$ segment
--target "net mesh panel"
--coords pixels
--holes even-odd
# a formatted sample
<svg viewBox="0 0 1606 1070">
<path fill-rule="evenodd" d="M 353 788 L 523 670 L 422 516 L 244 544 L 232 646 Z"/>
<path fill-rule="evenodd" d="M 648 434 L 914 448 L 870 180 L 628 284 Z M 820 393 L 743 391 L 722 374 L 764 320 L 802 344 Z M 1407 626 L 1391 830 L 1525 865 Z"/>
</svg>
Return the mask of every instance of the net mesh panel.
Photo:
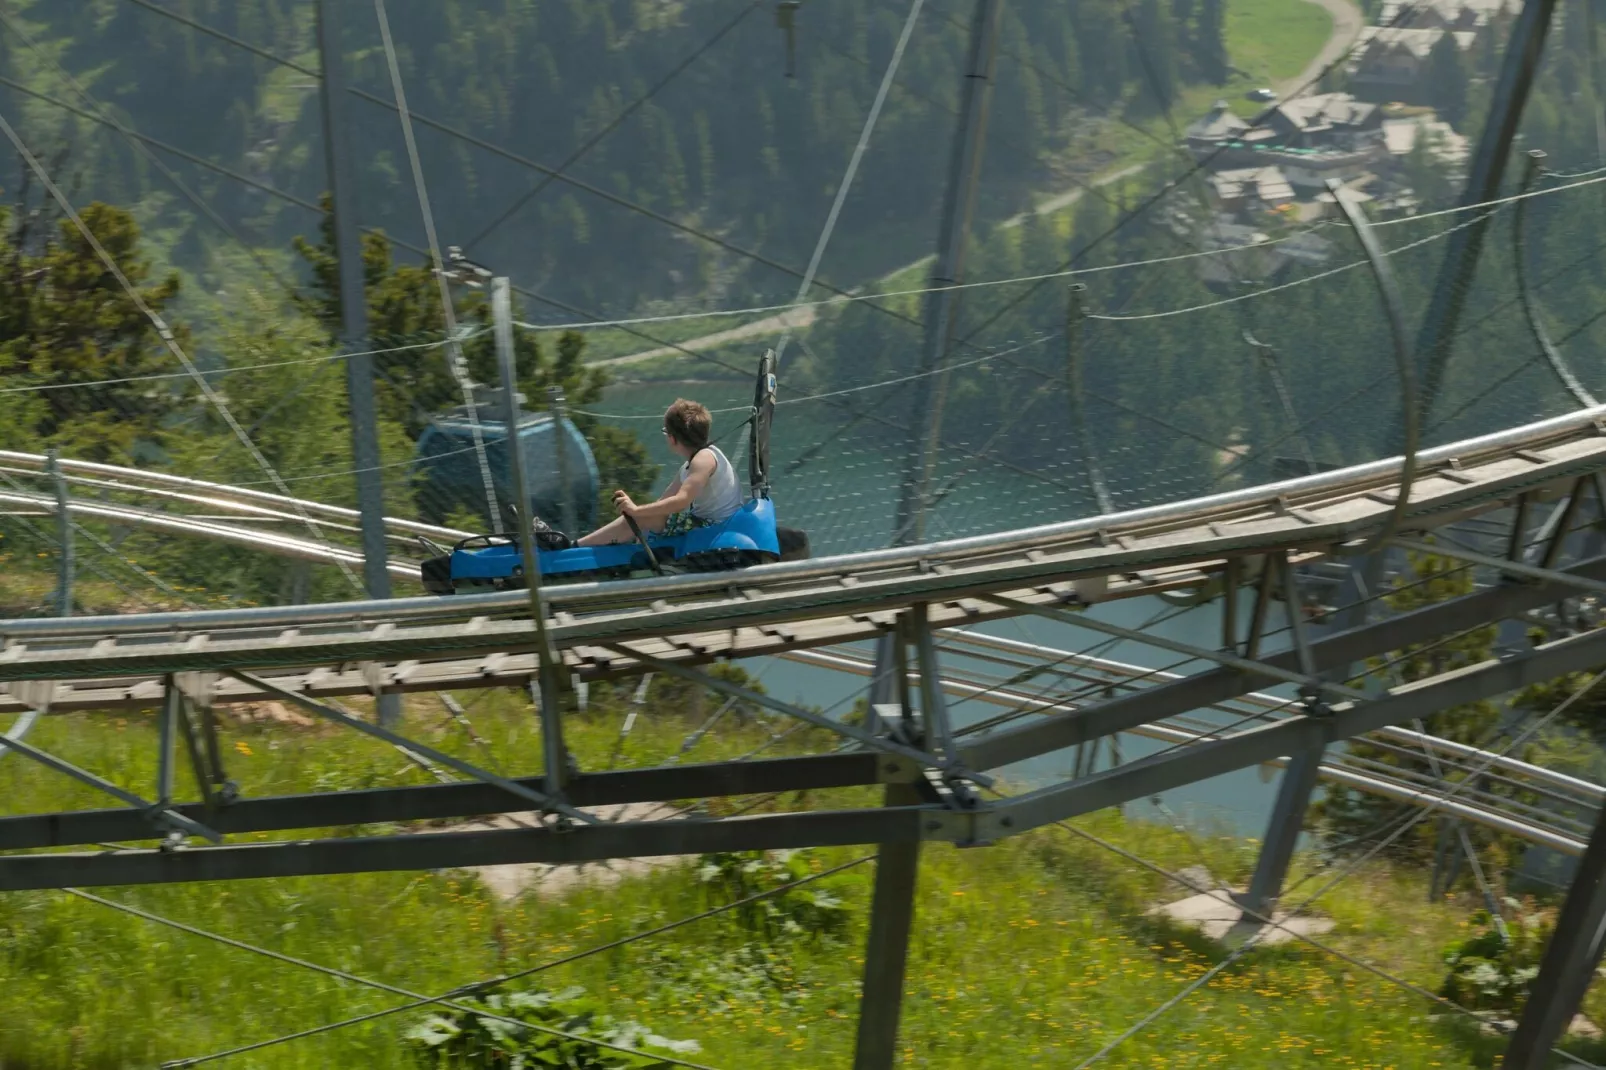
<svg viewBox="0 0 1606 1070">
<path fill-rule="evenodd" d="M 912 440 L 925 434 L 932 409 L 916 410 L 924 386 L 941 399 L 941 418 L 925 487 L 927 539 L 980 535 L 1097 515 L 1096 470 L 1118 511 L 1172 503 L 1267 482 L 1287 473 L 1278 459 L 1311 457 L 1319 467 L 1359 464 L 1391 455 L 1398 446 L 1400 397 L 1391 339 L 1372 277 L 1365 265 L 1315 278 L 1360 258 L 1353 234 L 1325 225 L 1300 242 L 1300 257 L 1268 248 L 1085 275 L 1084 307 L 1096 316 L 1074 327 L 1088 444 L 1085 448 L 1068 369 L 1065 279 L 968 289 L 942 375 L 921 380 L 921 330 L 862 301 L 825 306 L 788 349 L 770 434 L 772 494 L 781 524 L 806 530 L 816 555 L 869 551 L 891 543 Z M 1440 395 L 1423 430 L 1423 448 L 1566 413 L 1577 405 L 1545 363 L 1523 317 L 1512 272 L 1511 212 L 1493 216 Z M 278 433 L 286 411 L 344 395 L 344 368 L 325 345 L 297 350 L 299 363 L 268 367 L 274 354 L 195 348 L 194 354 L 294 495 L 354 508 L 356 483 L 341 403 L 320 442 Z M 1606 267 L 1589 234 L 1606 232 L 1606 208 L 1583 189 L 1529 202 L 1530 277 L 1547 327 L 1585 387 L 1606 395 Z M 78 522 L 117 558 L 126 559 L 203 604 L 284 599 L 335 600 L 362 596 L 335 566 L 295 564 L 257 549 L 177 535 L 147 524 L 81 517 Z M 66 424 L 97 428 L 136 419 L 153 398 L 206 436 L 168 436 L 169 446 L 112 459 L 62 443 L 64 456 L 133 462 L 160 471 L 273 492 L 275 485 L 223 429 L 190 380 L 177 377 L 132 384 L 69 384 L 45 398 Z M 678 467 L 656 430 L 663 407 L 680 394 L 716 409 L 716 439 L 750 413 L 759 357 L 776 339 L 760 333 L 664 364 L 620 365 L 594 420 L 638 436 L 657 465 L 660 489 Z M 296 515 L 248 515 L 217 503 L 162 496 L 128 486 L 73 480 L 71 495 L 355 550 L 361 545 L 355 522 L 319 520 L 314 534 Z M 479 531 L 489 526 L 483 510 L 431 499 L 433 470 L 466 457 L 415 458 L 410 439 L 383 443 L 387 512 Z M 1381 227 L 1401 289 L 1413 345 L 1451 229 L 1468 217 L 1456 214 Z M 1172 255 L 1205 238 L 1182 214 L 1160 212 L 1156 221 L 1127 228 L 1089 259 L 1089 266 Z M 53 577 L 53 518 L 4 515 L 0 527 L 15 571 Z M 1061 236 L 1028 253 L 982 244 L 971 277 L 1004 277 L 1053 269 L 1074 248 Z M 41 473 L 16 466 L 12 491 L 52 499 L 52 483 Z M 1271 346 L 1289 399 L 1284 405 L 1263 357 L 1243 339 L 1246 331 Z M 741 430 L 718 440 L 735 465 L 751 463 L 749 434 Z M 138 571 L 117 565 L 124 582 L 156 601 L 172 601 Z M 875 301 L 918 322 L 921 298 L 907 294 Z M 417 560 L 428 553 L 413 539 L 395 539 L 393 554 Z M 439 348 L 421 348 L 393 361 L 444 361 Z M 12 407 L 45 402 L 12 394 Z M 764 319 L 719 321 L 723 330 Z M 405 396 L 405 380 L 380 385 Z"/>
</svg>

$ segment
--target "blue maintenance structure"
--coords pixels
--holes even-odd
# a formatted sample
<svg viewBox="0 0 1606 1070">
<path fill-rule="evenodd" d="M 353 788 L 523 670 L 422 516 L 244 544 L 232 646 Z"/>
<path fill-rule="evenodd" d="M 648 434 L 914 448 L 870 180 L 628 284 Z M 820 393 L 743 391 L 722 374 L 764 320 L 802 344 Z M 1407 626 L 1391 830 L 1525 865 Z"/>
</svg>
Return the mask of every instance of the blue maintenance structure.
<svg viewBox="0 0 1606 1070">
<path fill-rule="evenodd" d="M 547 413 L 520 413 L 516 438 L 522 450 L 530 501 L 519 508 L 520 515 L 562 517 L 566 496 L 576 523 L 586 528 L 595 527 L 600 473 L 588 443 L 573 422 Z M 418 497 L 427 521 L 441 524 L 454 512 L 484 515 L 484 480 L 474 440 L 474 428 L 467 407 L 460 407 L 447 416 L 436 418 L 417 440 L 414 454 L 423 483 Z M 476 406 L 479 428 L 498 501 L 517 505 L 508 481 L 507 428 L 490 396 L 489 392 Z M 562 472 L 557 439 L 562 435 Z"/>
<path fill-rule="evenodd" d="M 637 542 L 591 547 L 572 546 L 568 536 L 551 530 L 537 517 L 532 526 L 537 545 L 536 559 L 543 583 L 619 578 L 646 572 L 716 571 L 808 557 L 808 541 L 803 532 L 777 526 L 775 507 L 768 494 L 769 438 L 776 389 L 772 354 L 767 353 L 761 364 L 752 412 L 748 420 L 750 499 L 730 518 L 671 536 L 637 532 Z M 514 589 L 526 585 L 518 532 L 504 532 L 471 537 L 421 565 L 423 584 L 431 593 Z"/>
</svg>

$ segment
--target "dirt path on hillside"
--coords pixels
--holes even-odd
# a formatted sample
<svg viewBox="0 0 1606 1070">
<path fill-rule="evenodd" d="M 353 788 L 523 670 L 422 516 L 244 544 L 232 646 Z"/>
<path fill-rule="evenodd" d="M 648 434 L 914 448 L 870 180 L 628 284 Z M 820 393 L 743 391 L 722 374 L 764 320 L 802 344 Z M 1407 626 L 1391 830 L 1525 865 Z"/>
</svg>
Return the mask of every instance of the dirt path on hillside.
<svg viewBox="0 0 1606 1070">
<path fill-rule="evenodd" d="M 1274 87 L 1280 99 L 1314 81 L 1324 69 L 1345 54 L 1359 36 L 1365 23 L 1364 15 L 1352 0 L 1306 0 L 1324 8 L 1334 20 L 1333 28 L 1322 49 L 1299 74 Z"/>
</svg>

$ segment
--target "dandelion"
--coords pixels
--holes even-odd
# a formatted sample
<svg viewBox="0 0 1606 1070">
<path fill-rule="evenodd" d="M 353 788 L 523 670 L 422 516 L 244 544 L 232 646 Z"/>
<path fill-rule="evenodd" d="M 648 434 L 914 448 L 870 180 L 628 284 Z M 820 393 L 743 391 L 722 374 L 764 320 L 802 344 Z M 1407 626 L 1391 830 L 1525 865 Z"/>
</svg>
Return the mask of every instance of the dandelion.
<svg viewBox="0 0 1606 1070">
<path fill-rule="evenodd" d="M 242 755 L 249 756 L 253 753 L 250 747 L 244 740 L 234 742 L 235 750 Z"/>
</svg>

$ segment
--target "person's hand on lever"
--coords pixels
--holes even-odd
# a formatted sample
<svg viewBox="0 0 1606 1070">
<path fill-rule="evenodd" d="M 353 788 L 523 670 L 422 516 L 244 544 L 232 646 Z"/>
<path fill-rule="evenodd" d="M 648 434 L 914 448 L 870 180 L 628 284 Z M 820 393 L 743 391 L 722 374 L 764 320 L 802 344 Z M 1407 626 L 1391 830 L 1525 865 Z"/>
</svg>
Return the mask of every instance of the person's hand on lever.
<svg viewBox="0 0 1606 1070">
<path fill-rule="evenodd" d="M 621 516 L 635 517 L 639 509 L 626 491 L 621 489 L 614 492 L 613 499 L 613 504 Z"/>
</svg>

